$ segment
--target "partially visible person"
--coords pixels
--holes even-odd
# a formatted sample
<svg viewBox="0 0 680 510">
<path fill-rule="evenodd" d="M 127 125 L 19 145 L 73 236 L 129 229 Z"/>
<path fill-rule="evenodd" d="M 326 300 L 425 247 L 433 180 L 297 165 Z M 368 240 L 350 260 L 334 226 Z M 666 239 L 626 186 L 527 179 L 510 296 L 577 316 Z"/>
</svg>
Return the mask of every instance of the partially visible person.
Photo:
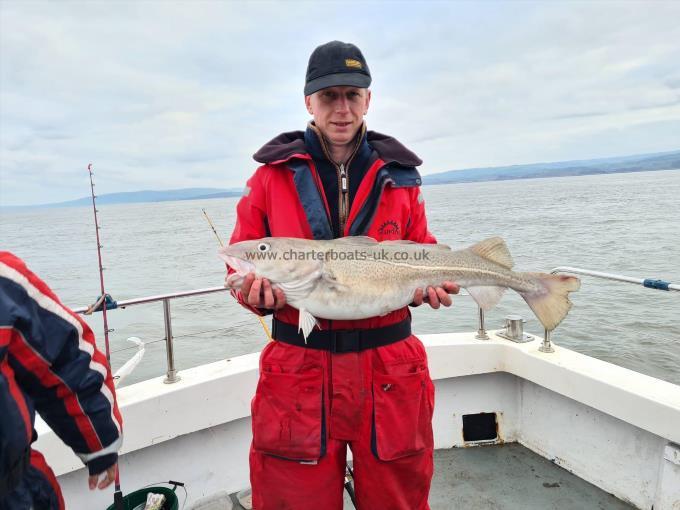
<svg viewBox="0 0 680 510">
<path fill-rule="evenodd" d="M 90 490 L 107 488 L 115 479 L 119 449 L 122 442 L 122 420 L 117 405 L 112 377 L 104 354 L 97 349 L 92 331 L 82 319 L 63 305 L 45 283 L 28 269 L 22 260 L 8 252 L 0 251 L 0 510 L 63 510 L 65 505 L 57 480 L 41 453 L 30 447 L 37 438 L 34 425 L 36 411 L 89 468 L 88 483 Z"/>
</svg>

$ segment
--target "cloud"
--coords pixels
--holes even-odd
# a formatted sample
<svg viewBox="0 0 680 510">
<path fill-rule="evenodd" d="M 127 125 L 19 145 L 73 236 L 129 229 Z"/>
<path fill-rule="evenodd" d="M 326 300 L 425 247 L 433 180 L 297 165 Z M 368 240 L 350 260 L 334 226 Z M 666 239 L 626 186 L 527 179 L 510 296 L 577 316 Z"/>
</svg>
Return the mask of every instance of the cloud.
<svg viewBox="0 0 680 510">
<path fill-rule="evenodd" d="M 370 128 L 398 137 L 425 159 L 424 173 L 467 167 L 593 157 L 678 148 L 680 62 L 680 5 L 674 2 L 634 3 L 449 3 L 391 4 L 389 22 L 385 16 L 385 2 L 352 4 L 299 2 L 2 2 L 0 12 L 0 203 L 7 205 L 61 201 L 88 194 L 85 166 L 96 163 L 99 193 L 190 186 L 240 187 L 255 167 L 250 155 L 279 132 L 303 129 L 308 117 L 303 107 L 302 89 L 307 57 L 314 47 L 330 39 L 353 40 L 363 49 L 374 77 L 372 105 L 367 119 Z"/>
</svg>

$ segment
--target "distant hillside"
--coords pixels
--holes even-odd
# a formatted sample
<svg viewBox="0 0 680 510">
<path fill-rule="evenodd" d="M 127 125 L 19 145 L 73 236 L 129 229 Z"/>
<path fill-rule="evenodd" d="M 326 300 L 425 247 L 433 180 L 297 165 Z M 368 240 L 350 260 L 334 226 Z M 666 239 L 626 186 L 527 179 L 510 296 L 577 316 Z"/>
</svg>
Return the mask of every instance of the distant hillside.
<svg viewBox="0 0 680 510">
<path fill-rule="evenodd" d="M 427 175 L 423 177 L 424 184 L 439 184 L 533 178 L 631 172 L 680 169 L 680 150 L 670 152 L 588 160 L 532 164 L 455 170 Z"/>
<path fill-rule="evenodd" d="M 162 190 L 146 190 L 130 192 L 123 192 L 97 195 L 97 205 L 123 204 L 130 203 L 157 202 L 186 200 L 205 199 L 239 196 L 242 194 L 242 190 L 238 189 L 202 188 L 182 188 L 184 189 Z M 87 196 L 79 199 L 69 201 L 31 206 L 29 207 L 74 207 L 91 205 L 91 197 Z"/>
<path fill-rule="evenodd" d="M 680 150 L 670 152 L 597 159 L 494 167 L 454 170 L 423 176 L 423 184 L 440 184 L 532 178 L 647 171 L 680 169 Z M 184 188 L 169 190 L 149 190 L 104 194 L 96 196 L 98 205 L 205 199 L 240 196 L 243 190 L 234 188 L 227 189 L 215 188 Z M 30 207 L 68 207 L 87 206 L 91 204 L 91 197 L 87 196 L 76 200 L 31 206 L 0 206 L 2 210 L 22 209 Z"/>
</svg>

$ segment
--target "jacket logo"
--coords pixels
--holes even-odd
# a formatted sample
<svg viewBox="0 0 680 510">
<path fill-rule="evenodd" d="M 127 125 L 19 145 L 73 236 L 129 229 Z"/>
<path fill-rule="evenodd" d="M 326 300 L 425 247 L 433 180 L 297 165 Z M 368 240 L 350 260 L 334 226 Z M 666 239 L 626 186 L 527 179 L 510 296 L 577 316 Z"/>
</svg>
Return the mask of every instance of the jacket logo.
<svg viewBox="0 0 680 510">
<path fill-rule="evenodd" d="M 353 59 L 347 58 L 349 59 L 345 59 L 345 63 L 346 67 L 360 69 L 364 68 L 363 67 L 360 61 Z"/>
<path fill-rule="evenodd" d="M 379 226 L 378 232 L 382 235 L 400 235 L 400 230 L 399 226 L 397 222 L 393 220 L 387 220 Z"/>
</svg>

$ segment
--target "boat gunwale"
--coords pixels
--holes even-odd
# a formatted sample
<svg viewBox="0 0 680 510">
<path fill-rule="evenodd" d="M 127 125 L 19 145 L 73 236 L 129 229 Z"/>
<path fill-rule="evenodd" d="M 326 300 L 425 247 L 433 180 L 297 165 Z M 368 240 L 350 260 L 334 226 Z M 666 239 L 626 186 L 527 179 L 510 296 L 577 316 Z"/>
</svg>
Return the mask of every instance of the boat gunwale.
<svg viewBox="0 0 680 510">
<path fill-rule="evenodd" d="M 553 354 L 539 352 L 541 338 L 521 344 L 508 341 L 490 332 L 491 339 L 486 341 L 476 340 L 473 332 L 424 335 L 420 336 L 427 350 L 431 375 L 434 381 L 488 373 L 508 373 L 533 383 L 673 442 L 680 443 L 680 428 L 671 424 L 680 422 L 680 386 L 632 371 L 558 346 Z M 117 389 L 118 402 L 125 419 L 122 455 L 187 434 L 251 416 L 250 401 L 257 385 L 259 351 L 183 370 L 181 380 L 173 384 L 164 384 L 161 376 Z M 63 444 L 42 420 L 36 418 L 36 426 L 39 436 L 37 447 L 49 457 L 56 475 L 82 469 L 82 463 Z M 152 414 L 165 417 L 152 428 L 147 427 Z M 168 419 L 176 413 L 182 420 Z M 219 406 L 209 395 L 220 399 Z M 185 412 L 189 405 L 192 413 Z"/>
</svg>

